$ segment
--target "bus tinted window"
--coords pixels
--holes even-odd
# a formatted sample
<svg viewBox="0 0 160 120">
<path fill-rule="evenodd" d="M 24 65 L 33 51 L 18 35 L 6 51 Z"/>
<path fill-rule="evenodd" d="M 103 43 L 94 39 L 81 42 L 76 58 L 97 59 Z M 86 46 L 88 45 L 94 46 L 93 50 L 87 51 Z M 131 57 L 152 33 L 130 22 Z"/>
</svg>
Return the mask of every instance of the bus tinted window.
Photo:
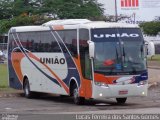
<svg viewBox="0 0 160 120">
<path fill-rule="evenodd" d="M 59 40 L 61 44 L 62 40 L 61 42 L 62 39 L 68 49 L 70 53 L 73 57 L 77 57 L 77 30 L 66 30 L 62 31 L 57 31 L 58 34 L 61 40 Z"/>
<path fill-rule="evenodd" d="M 21 44 L 22 44 L 24 48 L 32 52 L 61 52 L 61 51 L 56 41 L 52 35 L 50 31 L 46 31 L 48 32 L 35 32 L 21 33 L 17 34 L 19 35 L 19 39 L 21 40 Z"/>
<path fill-rule="evenodd" d="M 11 34 L 9 34 L 9 42 L 8 40 L 9 44 L 8 51 L 10 51 L 11 53 L 12 49 L 13 49 L 18 46 L 16 44 L 14 41 L 13 35 Z"/>
</svg>

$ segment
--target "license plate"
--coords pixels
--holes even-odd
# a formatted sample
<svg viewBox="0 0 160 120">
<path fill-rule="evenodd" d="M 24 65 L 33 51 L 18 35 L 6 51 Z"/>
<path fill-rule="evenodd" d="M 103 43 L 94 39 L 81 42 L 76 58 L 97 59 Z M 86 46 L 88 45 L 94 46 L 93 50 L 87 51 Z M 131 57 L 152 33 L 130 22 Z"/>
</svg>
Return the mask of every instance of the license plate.
<svg viewBox="0 0 160 120">
<path fill-rule="evenodd" d="M 128 94 L 128 90 L 120 90 L 119 92 L 119 96 L 120 95 Z"/>
</svg>

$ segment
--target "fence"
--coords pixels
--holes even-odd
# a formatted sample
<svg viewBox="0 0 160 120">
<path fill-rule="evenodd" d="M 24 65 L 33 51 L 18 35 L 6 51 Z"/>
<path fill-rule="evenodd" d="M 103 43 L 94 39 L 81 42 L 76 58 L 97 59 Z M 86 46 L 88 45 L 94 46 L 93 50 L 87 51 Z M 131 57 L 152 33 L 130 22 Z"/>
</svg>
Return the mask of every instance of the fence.
<svg viewBox="0 0 160 120">
<path fill-rule="evenodd" d="M 0 50 L 2 51 L 7 50 L 7 43 L 0 43 Z"/>
<path fill-rule="evenodd" d="M 1 51 L 0 58 L 0 63 L 5 63 L 7 59 L 7 43 L 0 43 L 0 53 Z"/>
</svg>

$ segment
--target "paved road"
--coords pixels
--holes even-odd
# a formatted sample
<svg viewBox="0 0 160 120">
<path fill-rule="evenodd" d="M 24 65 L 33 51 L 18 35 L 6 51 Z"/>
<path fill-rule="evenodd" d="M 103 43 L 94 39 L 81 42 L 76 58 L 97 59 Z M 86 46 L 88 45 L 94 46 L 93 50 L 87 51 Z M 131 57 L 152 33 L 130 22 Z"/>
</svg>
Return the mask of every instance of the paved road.
<svg viewBox="0 0 160 120">
<path fill-rule="evenodd" d="M 159 113 L 160 115 L 160 90 L 157 85 L 157 87 L 151 87 L 149 91 L 148 97 L 137 97 L 129 98 L 126 104 L 124 105 L 117 105 L 115 100 L 106 100 L 92 101 L 88 100 L 85 105 L 79 106 L 73 104 L 72 99 L 68 98 L 61 98 L 57 96 L 44 96 L 38 99 L 27 99 L 22 96 L 18 97 L 10 98 L 0 98 L 0 113 L 4 115 L 12 115 L 17 116 L 18 114 L 19 119 L 17 120 L 45 120 L 43 119 L 50 120 L 75 120 L 77 119 L 77 115 L 84 114 L 136 114 L 145 114 L 149 113 L 152 114 Z M 61 115 L 64 114 L 66 115 Z M 59 116 L 54 116 L 57 115 Z"/>
<path fill-rule="evenodd" d="M 36 99 L 27 99 L 22 96 L 18 97 L 0 98 L 0 113 L 4 112 L 5 113 L 14 113 L 37 114 L 47 114 L 60 113 L 75 112 L 79 112 L 107 110 L 107 111 L 121 109 L 121 110 L 126 109 L 148 108 L 152 108 L 152 107 L 156 108 L 160 108 L 160 85 L 158 84 L 157 86 L 153 86 L 149 89 L 148 96 L 146 97 L 136 97 L 130 98 L 128 99 L 126 104 L 124 105 L 117 105 L 115 100 L 113 99 L 99 100 L 97 101 L 87 100 L 85 105 L 80 106 L 74 105 L 71 98 L 62 98 L 58 96 L 45 95 L 40 98 Z"/>
<path fill-rule="evenodd" d="M 160 69 L 148 69 L 148 74 L 149 72 L 148 76 L 149 74 L 149 83 L 151 83 L 160 82 Z"/>
</svg>

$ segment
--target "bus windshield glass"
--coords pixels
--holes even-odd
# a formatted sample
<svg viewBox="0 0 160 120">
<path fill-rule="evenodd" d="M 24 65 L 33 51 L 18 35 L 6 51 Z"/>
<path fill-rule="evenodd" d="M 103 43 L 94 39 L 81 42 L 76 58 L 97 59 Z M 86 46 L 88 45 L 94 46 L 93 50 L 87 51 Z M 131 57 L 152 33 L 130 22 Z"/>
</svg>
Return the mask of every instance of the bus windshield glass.
<svg viewBox="0 0 160 120">
<path fill-rule="evenodd" d="M 91 38 L 92 40 L 95 44 L 95 50 L 94 67 L 95 73 L 99 73 L 107 75 L 119 75 L 124 74 L 128 75 L 139 74 L 146 70 L 146 60 L 144 46 L 144 42 L 142 34 L 140 29 L 138 28 L 104 28 L 99 29 L 92 29 L 91 34 Z"/>
</svg>

